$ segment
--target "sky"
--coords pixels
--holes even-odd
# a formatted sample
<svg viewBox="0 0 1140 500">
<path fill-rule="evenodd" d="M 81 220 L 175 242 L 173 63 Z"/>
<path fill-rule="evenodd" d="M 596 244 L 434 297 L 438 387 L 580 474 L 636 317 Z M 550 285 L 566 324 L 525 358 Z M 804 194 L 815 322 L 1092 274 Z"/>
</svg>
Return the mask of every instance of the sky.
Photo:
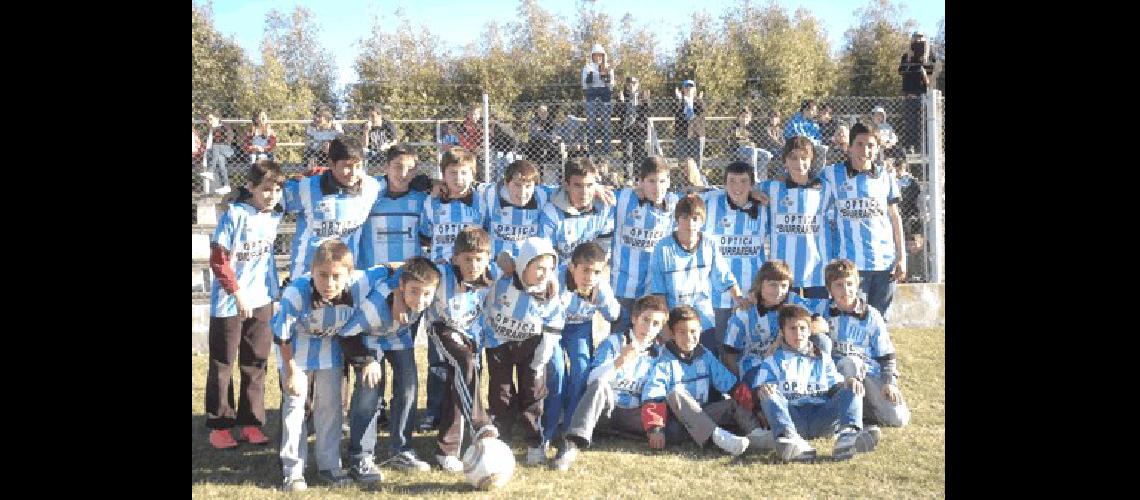
<svg viewBox="0 0 1140 500">
<path fill-rule="evenodd" d="M 356 80 L 353 63 L 359 51 L 359 40 L 366 37 L 378 17 L 381 28 L 392 32 L 397 24 L 393 14 L 398 7 L 404 9 L 413 27 L 425 25 L 456 53 L 465 45 L 477 40 L 485 24 L 492 19 L 503 25 L 517 14 L 518 0 L 397 0 L 387 1 L 339 0 L 213 0 L 215 29 L 237 42 L 253 62 L 260 63 L 259 45 L 263 34 L 265 14 L 273 9 L 288 13 L 296 5 L 304 6 L 314 13 L 319 29 L 320 44 L 333 54 L 338 72 L 338 88 Z M 683 27 L 687 27 L 692 12 L 703 10 L 715 17 L 739 0 L 596 0 L 596 9 L 606 11 L 615 23 L 627 12 L 633 13 L 636 24 L 650 27 L 664 47 L 673 47 Z M 835 56 L 842 46 L 844 32 L 856 22 L 855 10 L 868 4 L 870 0 L 779 0 L 791 15 L 799 7 L 806 7 L 823 25 Z M 903 18 L 913 18 L 930 40 L 936 36 L 939 22 L 945 17 L 945 0 L 896 0 L 894 4 L 902 6 Z M 576 19 L 578 0 L 540 0 L 538 5 L 569 23 Z M 753 5 L 765 5 L 765 0 L 754 0 Z"/>
</svg>

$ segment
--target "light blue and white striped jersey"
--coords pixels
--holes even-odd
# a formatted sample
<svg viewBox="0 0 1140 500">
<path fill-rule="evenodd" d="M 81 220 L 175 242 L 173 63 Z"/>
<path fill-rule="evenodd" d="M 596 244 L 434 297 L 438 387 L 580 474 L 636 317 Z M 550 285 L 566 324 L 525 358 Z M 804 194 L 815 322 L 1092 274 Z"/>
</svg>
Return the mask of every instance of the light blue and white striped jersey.
<svg viewBox="0 0 1140 500">
<path fill-rule="evenodd" d="M 619 369 L 614 370 L 614 376 L 609 382 L 614 392 L 615 398 L 615 407 L 629 409 L 639 408 L 641 404 L 641 397 L 645 383 L 655 362 L 663 348 L 660 344 L 655 344 L 650 348 L 638 354 L 633 363 L 627 363 Z M 618 334 L 611 334 L 598 345 L 595 356 L 591 362 L 591 371 L 605 364 L 616 361 L 624 346 L 630 341 L 629 332 L 625 332 Z"/>
<path fill-rule="evenodd" d="M 424 192 L 411 190 L 396 198 L 390 198 L 387 177 L 376 177 L 379 187 L 379 193 L 362 230 L 361 247 L 357 255 L 357 267 L 366 268 L 379 264 L 385 264 L 405 261 L 412 257 L 423 255 L 418 230 L 425 200 L 429 195 Z"/>
<path fill-rule="evenodd" d="M 442 322 L 465 335 L 477 345 L 481 345 L 483 333 L 483 325 L 484 299 L 491 287 L 482 287 L 472 288 L 460 282 L 458 270 L 451 262 L 438 267 L 441 273 L 440 284 L 437 288 L 435 298 L 426 313 L 426 319 L 430 322 Z"/>
<path fill-rule="evenodd" d="M 721 392 L 729 392 L 737 381 L 737 377 L 731 372 L 709 351 L 699 344 L 696 349 L 701 352 L 688 362 L 681 361 L 670 347 L 673 343 L 668 343 L 662 350 L 647 378 L 642 393 L 642 402 L 662 402 L 677 386 L 681 386 L 698 402 L 703 405 L 707 403 L 710 392 L 710 386 Z"/>
<path fill-rule="evenodd" d="M 534 208 L 518 207 L 510 203 L 506 184 L 496 183 L 491 185 L 481 193 L 484 198 L 482 206 L 487 207 L 484 228 L 491 237 L 492 247 L 490 272 L 493 279 L 499 279 L 501 272 L 494 257 L 504 250 L 513 258 L 517 257 L 521 242 L 529 237 L 538 235 L 538 220 L 541 208 L 545 205 L 550 192 L 556 188 L 546 186 L 536 185 L 531 202 L 526 206 Z"/>
<path fill-rule="evenodd" d="M 424 313 L 413 314 L 409 311 L 409 324 L 401 325 L 393 319 L 391 311 L 391 300 L 403 300 L 403 298 L 392 296 L 399 284 L 399 271 L 391 274 L 389 278 L 377 283 L 341 331 L 340 335 L 346 337 L 356 335 L 362 335 L 363 344 L 378 361 L 384 352 L 414 348 L 414 331 L 412 327 L 418 327 L 417 322 Z"/>
<path fill-rule="evenodd" d="M 565 324 L 567 325 L 591 322 L 596 311 L 601 313 L 602 317 L 607 321 L 614 321 L 619 317 L 621 307 L 608 283 L 603 280 L 597 283 L 597 305 L 583 298 L 576 292 L 568 289 L 567 275 L 569 271 L 560 273 L 562 289 L 561 297 L 565 310 Z"/>
<path fill-rule="evenodd" d="M 844 380 L 830 357 L 805 355 L 781 346 L 772 355 L 765 358 L 749 384 L 752 389 L 764 384 L 775 384 L 778 390 L 787 400 L 790 406 L 809 404 L 821 404 L 827 402 L 827 393 L 830 388 Z"/>
<path fill-rule="evenodd" d="M 793 276 L 791 286 L 795 288 L 804 287 L 825 286 L 823 270 L 826 264 L 835 258 L 835 247 L 831 245 L 832 227 L 826 219 L 832 203 L 824 197 L 826 193 L 822 179 L 812 179 L 807 186 L 800 186 L 791 181 L 766 180 L 758 183 L 757 188 L 769 198 L 765 210 L 769 224 L 769 241 L 773 260 L 783 260 L 789 267 Z"/>
<path fill-rule="evenodd" d="M 275 340 L 291 342 L 294 358 L 298 367 L 306 371 L 343 367 L 343 357 L 339 337 L 340 332 L 377 282 L 387 279 L 390 273 L 389 269 L 383 266 L 377 266 L 363 271 L 355 270 L 350 273 L 346 289 L 352 298 L 352 305 L 339 304 L 313 308 L 314 289 L 311 275 L 306 274 L 290 282 L 283 292 L 279 306 L 271 322 L 271 326 Z M 279 348 L 276 352 L 279 370 L 284 367 Z"/>
<path fill-rule="evenodd" d="M 653 206 L 651 201 L 640 201 L 634 189 L 624 188 L 616 192 L 615 221 L 612 256 L 612 284 L 616 296 L 622 298 L 638 298 L 646 294 L 648 269 L 654 248 L 659 241 L 670 234 L 674 228 L 673 212 L 679 199 L 675 193 L 666 193 L 664 200 L 664 207 L 659 209 Z"/>
<path fill-rule="evenodd" d="M 715 326 L 713 303 L 714 294 L 728 293 L 736 282 L 725 259 L 721 255 L 710 237 L 702 235 L 697 247 L 690 253 L 681 247 L 674 234 L 662 239 L 655 248 L 650 265 L 649 294 L 664 295 L 670 310 L 679 305 L 688 305 L 694 307 L 700 315 L 702 330 L 706 330 Z"/>
<path fill-rule="evenodd" d="M 486 216 L 485 197 L 483 191 L 494 184 L 476 184 L 472 189 L 470 205 L 459 199 L 455 199 L 445 202 L 435 196 L 424 199 L 423 214 L 420 219 L 420 235 L 430 240 L 428 257 L 438 265 L 449 264 L 453 253 L 455 237 L 465 227 L 469 226 L 482 228 Z"/>
<path fill-rule="evenodd" d="M 558 272 L 564 270 L 570 261 L 574 250 L 579 244 L 612 236 L 614 229 L 614 208 L 595 200 L 593 204 L 594 211 L 584 214 L 568 214 L 549 200 L 542 208 L 539 218 L 539 231 L 538 236 L 549 239 L 558 254 L 559 260 Z M 610 253 L 611 247 L 607 244 L 602 244 L 603 249 Z"/>
<path fill-rule="evenodd" d="M 485 299 L 485 348 L 495 348 L 507 342 L 520 342 L 539 335 L 546 334 L 561 335 L 565 324 L 565 311 L 561 296 L 561 288 L 550 300 L 542 301 L 521 288 L 514 275 L 505 275 L 494 282 Z"/>
<path fill-rule="evenodd" d="M 880 163 L 874 166 L 870 174 L 863 172 L 853 175 L 846 163 L 838 163 L 825 168 L 821 173 L 827 200 L 833 203 L 837 218 L 839 248 L 836 255 L 854 262 L 859 271 L 878 271 L 891 269 L 897 258 L 894 245 L 893 230 L 888 213 L 888 205 L 899 202 L 899 189 L 894 177 L 887 172 Z"/>
<path fill-rule="evenodd" d="M 730 318 L 725 331 L 724 344 L 733 348 L 740 352 L 738 363 L 739 373 L 743 375 L 753 368 L 759 366 L 772 342 L 780 335 L 778 323 L 778 309 L 784 305 L 800 305 L 808 308 L 807 303 L 796 294 L 789 292 L 783 303 L 771 308 L 765 308 L 762 315 L 760 311 L 761 305 L 755 305 L 743 311 L 736 311 Z"/>
<path fill-rule="evenodd" d="M 273 246 L 282 214 L 274 210 L 261 212 L 254 206 L 244 203 L 234 203 L 221 217 L 211 240 L 228 251 L 230 255 L 229 264 L 234 273 L 238 288 L 243 294 L 249 308 L 253 309 L 266 305 L 277 298 L 279 284 Z M 237 314 L 236 300 L 226 292 L 215 276 L 211 291 L 211 317 L 231 317 Z"/>
<path fill-rule="evenodd" d="M 330 238 L 339 238 L 356 254 L 359 248 L 360 229 L 367 219 L 379 191 L 379 185 L 374 178 L 366 176 L 362 179 L 360 193 L 355 195 L 342 192 L 323 193 L 320 180 L 329 176 L 328 185 L 336 184 L 327 172 L 319 176 L 306 177 L 300 180 L 290 180 L 285 183 L 283 195 L 283 205 L 286 212 L 297 213 L 297 228 L 293 239 L 290 272 L 290 278 L 295 279 L 309 272 L 313 253 L 321 243 Z"/>
<path fill-rule="evenodd" d="M 881 314 L 860 297 L 859 302 L 852 314 L 841 312 L 830 299 L 822 303 L 815 310 L 829 323 L 829 335 L 832 340 L 831 355 L 836 362 L 844 356 L 853 355 L 862 359 L 867 364 L 867 377 L 882 377 L 881 366 L 875 359 L 884 356 L 897 354 Z"/>
<path fill-rule="evenodd" d="M 766 260 L 764 252 L 764 236 L 767 224 L 767 213 L 749 199 L 746 206 L 737 209 L 731 204 L 726 191 L 718 189 L 702 193 L 701 197 L 705 201 L 707 214 L 703 231 L 704 236 L 714 242 L 727 263 L 742 292 L 748 290 L 756 273 Z M 714 308 L 732 308 L 734 304 L 730 294 L 719 294 L 713 301 Z M 755 208 L 756 217 L 752 217 L 749 213 Z"/>
</svg>

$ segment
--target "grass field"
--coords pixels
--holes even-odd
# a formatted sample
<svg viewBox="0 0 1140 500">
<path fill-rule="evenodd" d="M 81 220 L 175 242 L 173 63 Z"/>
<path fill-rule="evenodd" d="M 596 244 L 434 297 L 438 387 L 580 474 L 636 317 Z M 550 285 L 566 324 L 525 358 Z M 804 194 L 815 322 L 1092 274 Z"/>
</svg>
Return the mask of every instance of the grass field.
<svg viewBox="0 0 1140 500">
<path fill-rule="evenodd" d="M 902 329 L 891 332 L 900 355 L 901 387 L 913 413 L 911 424 L 903 429 L 884 429 L 878 449 L 845 462 L 819 462 L 811 464 L 773 464 L 759 456 L 746 454 L 733 460 L 710 444 L 703 450 L 690 442 L 652 453 L 642 441 L 602 438 L 579 458 L 567 473 L 521 465 L 526 451 L 518 428 L 511 443 L 519 465 L 510 484 L 491 495 L 471 490 L 461 475 L 446 473 L 436 468 L 427 473 L 406 473 L 384 467 L 384 482 L 372 487 L 351 486 L 335 490 L 315 483 L 315 464 L 306 471 L 311 489 L 298 495 L 313 498 L 362 497 L 366 495 L 407 496 L 558 498 L 713 497 L 723 494 L 738 497 L 920 497 L 945 496 L 945 333 L 944 329 Z M 235 450 L 216 451 L 207 443 L 204 409 L 207 356 L 192 356 L 192 496 L 197 497 L 256 498 L 279 495 L 281 476 L 276 444 L 258 447 L 243 444 Z M 279 438 L 279 395 L 276 369 L 271 359 L 266 391 L 268 422 L 265 432 L 276 442 Z M 435 433 L 417 434 L 413 442 L 421 459 L 433 456 Z M 830 456 L 833 439 L 823 438 L 811 441 L 823 456 Z M 383 430 L 378 447 L 383 459 L 387 444 L 387 430 Z M 417 351 L 421 377 L 424 371 L 426 350 Z M 424 404 L 424 384 L 421 380 L 420 407 Z"/>
</svg>

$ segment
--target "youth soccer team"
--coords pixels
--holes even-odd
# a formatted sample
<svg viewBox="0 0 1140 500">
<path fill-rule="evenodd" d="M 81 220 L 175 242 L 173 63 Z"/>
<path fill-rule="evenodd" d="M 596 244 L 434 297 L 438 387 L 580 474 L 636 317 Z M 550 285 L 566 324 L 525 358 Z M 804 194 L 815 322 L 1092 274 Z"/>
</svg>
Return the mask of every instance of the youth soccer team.
<svg viewBox="0 0 1140 500">
<path fill-rule="evenodd" d="M 851 129 L 850 159 L 809 176 L 813 147 L 805 136 L 786 140 L 783 176 L 759 182 L 749 163 L 727 165 L 725 188 L 681 195 L 669 191 L 669 165 L 653 156 L 638 166 L 635 187 L 602 187 L 598 168 L 586 157 L 568 161 L 561 186 L 538 185 L 539 171 L 528 159 L 510 163 L 500 183 L 475 183 L 475 155 L 457 146 L 442 156 L 442 183 L 416 174 L 416 154 L 399 144 L 388 150 L 383 177 L 364 174 L 360 142 L 345 136 L 330 142 L 328 172 L 287 182 L 278 163 L 254 164 L 247 183 L 221 218 L 211 244 L 212 289 L 206 405 L 209 442 L 218 449 L 265 443 L 264 380 L 270 346 L 275 345 L 282 390 L 280 455 L 284 490 L 306 489 L 307 436 L 314 433 L 318 480 L 333 485 L 382 480 L 374 457 L 386 361 L 392 375 L 387 464 L 405 470 L 429 470 L 412 447 L 420 374 L 412 347 L 418 334 L 428 336 L 427 419 L 438 424 L 434 461 L 445 471 L 462 472 L 461 450 L 465 429 L 474 429 L 472 440 L 508 434 L 518 418 L 525 432 L 526 463 L 567 470 L 600 430 L 638 437 L 655 450 L 690 439 L 702 446 L 709 441 L 734 457 L 752 449 L 789 461 L 814 459 L 817 451 L 805 440 L 834 435 L 833 458 L 844 459 L 875 449 L 881 426 L 905 426 L 911 415 L 899 388 L 896 352 L 882 316 L 906 267 L 896 182 L 875 159 L 879 138 L 860 123 Z M 297 214 L 288 285 L 280 290 L 272 245 L 284 211 Z M 341 471 L 342 385 L 346 364 L 356 368 L 348 411 L 348 473 Z M 595 313 L 611 323 L 609 337 L 594 339 Z M 242 376 L 237 406 L 231 379 L 235 357 Z M 477 385 L 481 372 L 488 376 L 487 407 Z"/>
</svg>

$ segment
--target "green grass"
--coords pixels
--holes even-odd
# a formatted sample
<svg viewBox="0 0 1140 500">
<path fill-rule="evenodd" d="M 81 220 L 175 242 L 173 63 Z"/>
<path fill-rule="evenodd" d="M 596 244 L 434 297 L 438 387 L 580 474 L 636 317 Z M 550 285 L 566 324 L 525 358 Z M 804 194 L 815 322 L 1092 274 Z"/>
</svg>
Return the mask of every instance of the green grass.
<svg viewBox="0 0 1140 500">
<path fill-rule="evenodd" d="M 643 441 L 603 437 L 581 455 L 570 471 L 563 473 L 522 465 L 525 450 L 518 427 L 511 442 L 519 465 L 510 484 L 493 494 L 472 491 L 460 475 L 445 473 L 436 468 L 427 473 L 406 473 L 384 467 L 384 480 L 379 486 L 332 489 L 311 482 L 309 491 L 299 495 L 314 498 L 360 497 L 377 494 L 387 496 L 507 497 L 644 498 L 650 495 L 666 497 L 834 497 L 918 497 L 945 496 L 945 331 L 940 329 L 900 329 L 891 333 L 900 354 L 901 387 L 913 413 L 911 424 L 903 429 L 884 428 L 879 448 L 849 461 L 806 464 L 771 464 L 764 458 L 748 454 L 738 459 L 729 458 L 711 445 L 703 451 L 693 444 L 672 445 L 663 452 L 650 452 Z M 243 444 L 236 450 L 218 451 L 209 446 L 204 421 L 204 397 L 207 356 L 192 356 L 192 496 L 201 497 L 249 498 L 279 495 L 280 470 L 276 444 L 260 447 Z M 276 367 L 271 359 L 266 391 L 268 418 L 266 433 L 276 443 L 279 438 L 279 396 Z M 435 432 L 414 437 L 413 444 L 422 459 L 433 455 Z M 823 456 L 829 456 L 833 443 L 829 437 L 811 441 Z M 421 378 L 424 372 L 426 350 L 417 350 Z M 387 443 L 387 430 L 382 431 L 378 447 L 382 457 Z M 420 408 L 424 403 L 424 385 L 421 380 Z M 316 472 L 312 465 L 305 475 L 311 479 Z M 342 439 L 342 458 L 347 445 Z"/>
</svg>

